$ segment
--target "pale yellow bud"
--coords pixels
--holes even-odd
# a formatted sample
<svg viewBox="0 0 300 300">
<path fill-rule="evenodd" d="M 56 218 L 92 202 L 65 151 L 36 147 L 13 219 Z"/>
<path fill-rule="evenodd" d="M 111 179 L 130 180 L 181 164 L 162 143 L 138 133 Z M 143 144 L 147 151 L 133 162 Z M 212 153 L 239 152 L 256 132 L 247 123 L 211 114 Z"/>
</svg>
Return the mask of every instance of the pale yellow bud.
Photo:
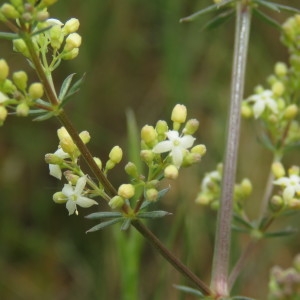
<svg viewBox="0 0 300 300">
<path fill-rule="evenodd" d="M 22 53 L 25 57 L 30 57 L 30 55 L 27 47 L 23 39 L 14 39 L 13 42 L 13 49 L 14 51 Z"/>
<path fill-rule="evenodd" d="M 285 76 L 287 73 L 288 69 L 286 64 L 282 62 L 277 62 L 275 65 L 275 66 L 274 70 L 276 75 L 280 77 L 283 76 Z"/>
<path fill-rule="evenodd" d="M 155 202 L 157 199 L 158 195 L 158 191 L 156 189 L 152 188 L 150 190 L 149 188 L 146 192 L 146 198 L 148 201 Z"/>
<path fill-rule="evenodd" d="M 251 118 L 253 115 L 253 111 L 249 105 L 248 104 L 248 103 L 243 102 L 242 104 L 241 113 L 242 117 L 247 118 Z"/>
<path fill-rule="evenodd" d="M 37 21 L 42 22 L 46 21 L 49 17 L 49 13 L 46 11 L 39 11 L 38 13 L 37 11 L 36 17 Z"/>
<path fill-rule="evenodd" d="M 23 71 L 13 72 L 13 80 L 15 84 L 19 90 L 24 91 L 26 89 L 27 85 L 28 76 L 27 76 L 26 72 Z"/>
<path fill-rule="evenodd" d="M 284 176 L 285 174 L 285 170 L 283 166 L 280 162 L 274 162 L 272 165 L 272 171 L 275 177 L 276 178 L 280 178 Z"/>
<path fill-rule="evenodd" d="M 300 200 L 296 199 L 297 198 L 293 198 L 287 201 L 287 206 L 292 209 L 298 209 L 296 210 L 300 209 Z"/>
<path fill-rule="evenodd" d="M 0 126 L 2 126 L 6 118 L 8 113 L 6 108 L 2 105 L 0 105 Z"/>
<path fill-rule="evenodd" d="M 15 8 L 13 5 L 6 3 L 4 3 L 1 7 L 0 9 L 3 14 L 6 18 L 15 19 L 19 18 L 20 14 L 19 13 Z"/>
<path fill-rule="evenodd" d="M 18 104 L 16 108 L 16 112 L 17 116 L 25 117 L 28 116 L 29 112 L 29 105 L 28 107 L 27 103 L 23 102 L 19 104 Z"/>
<path fill-rule="evenodd" d="M 118 146 L 114 146 L 110 152 L 109 155 L 110 160 L 116 164 L 120 162 L 122 159 L 123 153 L 122 149 Z"/>
<path fill-rule="evenodd" d="M 49 153 L 45 155 L 45 162 L 48 164 L 53 164 L 58 165 L 63 163 L 65 161 L 62 158 L 52 153 Z"/>
<path fill-rule="evenodd" d="M 275 96 L 280 96 L 278 97 L 282 96 L 283 92 L 284 94 L 285 88 L 284 84 L 280 81 L 277 81 L 273 83 L 272 87 L 272 91 Z"/>
<path fill-rule="evenodd" d="M 250 180 L 246 178 L 244 179 L 243 179 L 240 185 L 241 188 L 241 192 L 244 197 L 249 197 L 252 192 L 252 184 Z"/>
<path fill-rule="evenodd" d="M 72 18 L 66 22 L 63 28 L 63 30 L 65 33 L 66 34 L 74 33 L 75 32 L 79 29 L 79 24 L 80 26 L 79 20 L 75 18 Z"/>
<path fill-rule="evenodd" d="M 131 162 L 128 162 L 125 167 L 125 172 L 129 175 L 134 178 L 138 178 L 139 175 L 138 172 L 137 168 L 135 164 Z"/>
<path fill-rule="evenodd" d="M 114 197 L 110 199 L 109 204 L 108 202 L 109 206 L 113 209 L 116 209 L 121 208 L 124 204 L 125 203 L 124 198 L 123 198 L 120 196 L 114 196 Z"/>
<path fill-rule="evenodd" d="M 202 144 L 200 144 L 195 146 L 191 149 L 191 153 L 197 153 L 201 155 L 201 156 L 205 155 L 206 151 L 206 146 Z"/>
<path fill-rule="evenodd" d="M 75 186 L 76 185 L 78 180 L 81 177 L 77 175 L 76 175 L 69 170 L 68 170 L 64 172 L 64 175 L 66 179 L 70 184 Z"/>
<path fill-rule="evenodd" d="M 49 31 L 50 37 L 50 39 L 51 47 L 55 49 L 59 49 L 60 48 L 63 41 L 64 37 L 62 30 L 61 25 L 55 25 L 51 27 Z"/>
<path fill-rule="evenodd" d="M 188 120 L 186 124 L 184 130 L 183 128 L 183 133 L 187 135 L 192 135 L 196 132 L 199 127 L 199 121 L 196 119 L 192 119 Z"/>
<path fill-rule="evenodd" d="M 77 57 L 79 53 L 79 48 L 75 48 L 70 51 L 66 52 L 65 51 L 62 55 L 62 59 L 67 60 L 71 60 Z"/>
<path fill-rule="evenodd" d="M 63 204 L 67 202 L 68 198 L 61 192 L 56 192 L 53 196 L 53 201 L 58 204 Z"/>
<path fill-rule="evenodd" d="M 30 96 L 33 100 L 38 99 L 42 97 L 44 93 L 43 85 L 40 83 L 32 83 L 29 87 L 29 88 L 28 92 Z"/>
<path fill-rule="evenodd" d="M 4 81 L 8 76 L 9 72 L 9 67 L 6 61 L 7 60 L 1 59 L 0 60 L 0 81 Z"/>
<path fill-rule="evenodd" d="M 288 169 L 288 173 L 290 176 L 293 175 L 299 175 L 300 171 L 300 168 L 299 167 L 294 165 L 295 166 L 293 166 Z"/>
<path fill-rule="evenodd" d="M 100 158 L 96 157 L 93 157 L 93 158 L 97 165 L 100 170 L 102 169 L 102 160 L 101 162 Z"/>
<path fill-rule="evenodd" d="M 87 131 L 81 131 L 83 132 L 79 133 L 79 135 L 83 143 L 86 144 L 89 142 L 91 137 L 90 136 L 89 132 Z"/>
<path fill-rule="evenodd" d="M 71 51 L 75 48 L 79 48 L 81 44 L 82 40 L 81 36 L 77 33 L 70 33 L 66 39 L 66 43 L 64 49 L 64 51 Z"/>
<path fill-rule="evenodd" d="M 164 177 L 170 179 L 175 180 L 178 176 L 179 172 L 177 167 L 173 165 L 171 165 L 167 166 L 164 170 Z"/>
<path fill-rule="evenodd" d="M 153 161 L 155 154 L 150 150 L 142 150 L 140 153 L 141 159 L 147 163 L 151 163 Z"/>
<path fill-rule="evenodd" d="M 153 126 L 146 125 L 142 128 L 141 133 L 141 138 L 146 144 L 151 146 L 152 145 L 154 144 L 157 138 L 157 133 Z"/>
<path fill-rule="evenodd" d="M 187 110 L 185 105 L 177 104 L 173 109 L 171 116 L 171 120 L 173 121 L 173 126 L 174 130 L 178 130 L 180 126 L 180 124 L 184 123 L 186 119 L 187 115 Z"/>
<path fill-rule="evenodd" d="M 292 105 L 287 106 L 284 112 L 284 115 L 285 119 L 290 120 L 294 119 L 298 113 L 298 106 L 296 104 L 292 104 Z"/>
<path fill-rule="evenodd" d="M 277 212 L 281 210 L 284 206 L 285 204 L 283 198 L 277 195 L 275 195 L 271 198 L 270 203 L 270 207 L 273 212 Z"/>
<path fill-rule="evenodd" d="M 69 153 L 67 154 L 73 155 L 77 148 L 69 134 L 65 128 L 66 127 L 61 127 L 61 128 L 57 130 L 58 137 L 60 141 L 60 143 L 59 143 L 64 152 Z"/>
<path fill-rule="evenodd" d="M 123 184 L 119 187 L 118 191 L 118 195 L 125 199 L 129 199 L 133 197 L 135 193 L 135 189 L 133 185 L 131 184 Z"/>
</svg>

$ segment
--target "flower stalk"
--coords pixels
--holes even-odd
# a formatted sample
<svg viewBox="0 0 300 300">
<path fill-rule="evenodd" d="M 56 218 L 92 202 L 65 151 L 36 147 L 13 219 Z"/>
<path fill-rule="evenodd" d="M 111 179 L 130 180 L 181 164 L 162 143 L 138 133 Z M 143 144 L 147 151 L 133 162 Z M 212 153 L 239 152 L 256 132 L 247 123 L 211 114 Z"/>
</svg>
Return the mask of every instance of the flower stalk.
<svg viewBox="0 0 300 300">
<path fill-rule="evenodd" d="M 228 275 L 230 252 L 232 211 L 233 203 L 233 191 L 234 187 L 238 152 L 241 112 L 241 103 L 243 98 L 246 62 L 247 53 L 251 19 L 251 9 L 246 1 L 238 1 L 236 9 L 236 25 L 234 53 L 232 77 L 229 122 L 227 130 L 227 138 L 226 153 L 224 165 L 222 187 L 221 201 L 220 208 L 218 212 L 217 228 L 214 252 L 212 273 L 211 288 L 217 295 L 226 296 L 229 294 Z"/>
</svg>

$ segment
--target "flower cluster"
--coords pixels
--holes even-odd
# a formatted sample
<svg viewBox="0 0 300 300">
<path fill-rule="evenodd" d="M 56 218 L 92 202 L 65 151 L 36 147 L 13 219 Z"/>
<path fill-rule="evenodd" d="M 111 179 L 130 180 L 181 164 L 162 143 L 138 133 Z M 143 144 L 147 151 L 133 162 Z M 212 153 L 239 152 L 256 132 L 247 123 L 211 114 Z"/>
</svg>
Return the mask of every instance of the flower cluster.
<svg viewBox="0 0 300 300">
<path fill-rule="evenodd" d="M 206 174 L 203 179 L 201 184 L 200 191 L 197 196 L 195 202 L 198 204 L 207 206 L 208 205 L 213 209 L 217 209 L 219 208 L 221 193 L 222 176 L 223 168 L 222 164 L 218 164 L 217 169 L 213 171 Z M 233 202 L 234 200 L 234 211 L 238 214 L 243 213 L 244 209 L 244 203 L 247 198 L 251 195 L 252 191 L 252 185 L 250 179 L 245 178 L 239 183 L 235 184 L 234 189 Z"/>
<path fill-rule="evenodd" d="M 276 179 L 273 183 L 275 186 L 279 186 L 279 190 L 277 194 L 273 195 L 270 201 L 270 208 L 276 212 L 286 210 L 300 210 L 300 168 L 296 166 L 290 167 L 286 175 L 285 170 L 281 163 L 277 162 L 272 164 L 272 169 L 273 173 Z"/>
<path fill-rule="evenodd" d="M 12 73 L 12 79 L 9 78 L 10 69 L 5 59 L 0 59 L 0 125 L 4 125 L 3 124 L 9 112 L 10 111 L 18 116 L 22 116 L 23 117 L 28 115 L 31 107 L 39 105 L 39 102 L 44 93 L 43 85 L 39 82 L 35 82 L 28 85 L 28 78 L 27 74 L 23 71 L 17 71 Z"/>
</svg>

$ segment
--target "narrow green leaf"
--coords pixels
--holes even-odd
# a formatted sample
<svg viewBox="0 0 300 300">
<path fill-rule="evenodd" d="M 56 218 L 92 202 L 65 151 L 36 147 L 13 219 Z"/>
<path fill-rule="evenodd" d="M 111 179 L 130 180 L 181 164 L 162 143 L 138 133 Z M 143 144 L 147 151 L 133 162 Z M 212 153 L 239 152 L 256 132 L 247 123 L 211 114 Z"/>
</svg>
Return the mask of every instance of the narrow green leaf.
<svg viewBox="0 0 300 300">
<path fill-rule="evenodd" d="M 283 11 L 285 11 L 291 13 L 298 13 L 298 14 L 300 13 L 300 9 L 299 9 L 292 7 L 280 4 L 277 4 L 277 7 Z"/>
<path fill-rule="evenodd" d="M 277 4 L 275 3 L 269 2 L 271 1 L 259 0 L 254 0 L 253 2 L 261 5 L 277 12 L 280 12 L 280 9 L 279 9 Z"/>
<path fill-rule="evenodd" d="M 190 287 L 181 285 L 173 285 L 175 288 L 186 293 L 187 293 L 197 296 L 201 298 L 205 297 L 204 296 L 200 291 Z"/>
<path fill-rule="evenodd" d="M 59 98 L 61 102 L 62 101 L 67 93 L 67 92 L 69 89 L 73 78 L 75 74 L 76 73 L 71 73 L 73 74 L 68 75 L 63 82 L 59 93 L 59 97 L 57 98 Z"/>
<path fill-rule="evenodd" d="M 32 33 L 31 36 L 34 36 L 47 31 L 53 27 L 52 25 L 50 26 L 48 26 Z"/>
<path fill-rule="evenodd" d="M 145 200 L 147 201 L 144 201 L 140 209 L 141 210 L 142 210 L 148 206 L 152 203 L 154 202 L 149 201 Z"/>
<path fill-rule="evenodd" d="M 263 134 L 258 137 L 258 141 L 269 150 L 273 152 L 276 150 L 276 149 L 269 138 L 266 134 Z"/>
<path fill-rule="evenodd" d="M 203 27 L 202 30 L 206 29 L 213 29 L 223 24 L 227 21 L 234 15 L 235 11 L 234 9 L 229 9 L 221 13 L 211 20 L 206 23 Z"/>
<path fill-rule="evenodd" d="M 19 37 L 19 35 L 15 33 L 1 32 L 0 33 L 0 39 L 5 39 L 9 40 L 18 39 Z"/>
<path fill-rule="evenodd" d="M 268 232 L 264 234 L 264 237 L 269 238 L 278 237 L 282 237 L 294 234 L 298 232 L 298 230 L 294 228 L 288 228 L 282 231 L 274 232 Z"/>
<path fill-rule="evenodd" d="M 245 220 L 241 217 L 235 214 L 233 216 L 234 221 L 243 225 L 247 228 L 249 229 L 253 229 L 253 225 L 251 223 L 246 220 Z"/>
<path fill-rule="evenodd" d="M 124 231 L 128 230 L 129 226 L 130 228 L 131 223 L 131 219 L 126 218 L 121 227 L 121 230 Z"/>
<path fill-rule="evenodd" d="M 158 193 L 157 200 L 161 199 L 170 189 L 170 186 L 169 188 L 165 188 L 165 189 L 159 191 Z"/>
<path fill-rule="evenodd" d="M 45 101 L 41 99 L 37 99 L 36 98 L 35 103 L 43 105 L 43 106 L 51 108 L 53 106 L 47 101 Z"/>
<path fill-rule="evenodd" d="M 164 217 L 168 215 L 172 215 L 173 214 L 166 211 L 152 211 L 150 212 L 140 212 L 138 215 L 139 218 L 142 218 L 151 219 Z"/>
<path fill-rule="evenodd" d="M 122 213 L 118 212 L 95 212 L 97 213 L 92 213 L 86 216 L 85 217 L 85 218 L 90 219 L 100 219 L 111 218 L 122 217 Z"/>
<path fill-rule="evenodd" d="M 265 22 L 274 27 L 280 30 L 281 30 L 281 25 L 274 19 L 265 14 L 259 10 L 255 9 L 253 11 L 253 15 L 257 16 L 258 17 Z"/>
<path fill-rule="evenodd" d="M 51 111 L 51 112 L 46 113 L 40 116 L 33 119 L 33 121 L 44 121 L 49 119 L 55 116 L 55 112 Z"/>
<path fill-rule="evenodd" d="M 124 218 L 118 218 L 116 219 L 115 219 L 103 222 L 93 227 L 87 231 L 85 232 L 87 233 L 96 231 L 100 230 L 104 228 L 120 222 L 124 220 Z"/>
<path fill-rule="evenodd" d="M 244 228 L 233 225 L 231 226 L 232 230 L 233 230 L 237 232 L 244 233 L 248 233 L 249 231 L 249 229 Z"/>
<path fill-rule="evenodd" d="M 213 4 L 213 5 L 207 7 L 195 13 L 194 13 L 191 15 L 180 19 L 180 23 L 185 22 L 189 22 L 193 21 L 200 16 L 208 13 L 216 9 L 217 7 L 218 9 L 218 5 L 217 4 Z"/>
<path fill-rule="evenodd" d="M 243 296 L 235 296 L 229 299 L 236 300 L 256 300 L 253 298 L 251 298 Z"/>
</svg>

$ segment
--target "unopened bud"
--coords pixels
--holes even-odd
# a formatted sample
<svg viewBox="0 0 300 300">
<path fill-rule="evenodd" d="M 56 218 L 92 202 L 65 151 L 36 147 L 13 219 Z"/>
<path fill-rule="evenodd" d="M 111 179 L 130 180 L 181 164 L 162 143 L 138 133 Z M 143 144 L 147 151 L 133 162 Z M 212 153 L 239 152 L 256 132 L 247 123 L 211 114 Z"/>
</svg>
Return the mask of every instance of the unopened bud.
<svg viewBox="0 0 300 300">
<path fill-rule="evenodd" d="M 75 48 L 70 51 L 66 52 L 65 51 L 62 55 L 62 59 L 67 60 L 71 60 L 77 57 L 79 53 L 79 48 Z"/>
<path fill-rule="evenodd" d="M 123 198 L 120 196 L 114 196 L 114 197 L 110 199 L 109 204 L 108 202 L 109 206 L 113 209 L 116 209 L 121 208 L 124 204 L 125 203 L 124 198 Z"/>
<path fill-rule="evenodd" d="M 76 185 L 78 180 L 81 177 L 77 175 L 76 175 L 69 170 L 68 170 L 64 172 L 64 175 L 66 179 L 70 184 L 75 186 Z"/>
<path fill-rule="evenodd" d="M 14 51 L 22 53 L 25 57 L 30 57 L 30 55 L 27 47 L 23 39 L 14 39 L 13 42 L 13 49 Z"/>
<path fill-rule="evenodd" d="M 27 85 L 28 76 L 27 76 L 26 72 L 23 71 L 13 72 L 13 81 L 19 90 L 24 91 L 26 89 Z"/>
<path fill-rule="evenodd" d="M 192 135 L 196 132 L 199 127 L 199 121 L 196 119 L 192 119 L 188 120 L 186 124 L 184 130 L 183 128 L 183 133 L 187 135 Z"/>
<path fill-rule="evenodd" d="M 0 60 L 0 81 L 4 81 L 7 77 L 9 73 L 9 67 L 6 61 L 7 60 L 1 59 Z"/>
<path fill-rule="evenodd" d="M 119 187 L 118 191 L 118 195 L 125 199 L 129 199 L 133 197 L 135 193 L 135 189 L 133 185 L 131 184 L 123 184 Z"/>
<path fill-rule="evenodd" d="M 63 41 L 64 37 L 62 30 L 61 25 L 54 25 L 54 26 L 50 28 L 49 33 L 50 35 L 50 39 L 51 47 L 55 49 L 59 49 L 60 48 Z"/>
<path fill-rule="evenodd" d="M 100 158 L 96 157 L 93 157 L 93 158 L 97 165 L 100 170 L 102 169 L 102 160 L 101 162 Z"/>
<path fill-rule="evenodd" d="M 64 51 L 70 51 L 75 48 L 79 48 L 81 44 L 82 40 L 81 36 L 77 33 L 70 33 L 66 39 L 66 43 L 64 49 Z"/>
<path fill-rule="evenodd" d="M 155 129 L 158 134 L 158 141 L 161 141 L 165 139 L 166 137 L 166 132 L 168 131 L 168 127 L 167 122 L 163 120 L 159 120 L 156 124 L 156 125 Z"/>
<path fill-rule="evenodd" d="M 150 163 L 153 161 L 154 157 L 155 154 L 150 150 L 142 150 L 140 153 L 141 159 L 147 163 L 149 164 Z"/>
<path fill-rule="evenodd" d="M 15 8 L 13 5 L 6 3 L 4 3 L 1 7 L 0 9 L 3 14 L 6 18 L 15 19 L 19 18 L 20 14 L 19 13 Z"/>
<path fill-rule="evenodd" d="M 173 179 L 173 180 L 177 178 L 179 173 L 177 167 L 173 165 L 171 165 L 167 166 L 164 170 L 164 177 L 169 179 Z"/>
<path fill-rule="evenodd" d="M 285 174 L 285 170 L 283 166 L 280 162 L 274 162 L 272 165 L 272 171 L 275 177 L 276 178 L 280 178 L 284 176 Z"/>
<path fill-rule="evenodd" d="M 294 165 L 295 166 L 293 166 L 288 169 L 288 173 L 290 177 L 292 175 L 296 175 L 298 176 L 300 172 L 300 168 L 299 167 Z"/>
<path fill-rule="evenodd" d="M 201 156 L 205 155 L 206 151 L 206 146 L 202 144 L 200 144 L 195 146 L 191 149 L 191 153 L 197 153 L 201 155 Z"/>
<path fill-rule="evenodd" d="M 89 142 L 91 137 L 90 136 L 89 132 L 87 131 L 81 131 L 83 132 L 79 133 L 79 135 L 83 143 L 86 144 Z"/>
<path fill-rule="evenodd" d="M 276 75 L 280 77 L 283 76 L 285 76 L 287 73 L 288 69 L 286 64 L 282 62 L 277 62 L 275 65 L 275 70 L 274 70 Z"/>
<path fill-rule="evenodd" d="M 294 119 L 298 113 L 298 106 L 296 104 L 292 104 L 288 106 L 287 106 L 284 112 L 284 115 L 285 119 L 290 120 Z"/>
<path fill-rule="evenodd" d="M 139 175 L 138 172 L 137 168 L 135 164 L 131 162 L 128 162 L 125 167 L 125 172 L 129 175 L 134 178 L 138 178 Z"/>
<path fill-rule="evenodd" d="M 0 105 L 0 126 L 2 126 L 6 118 L 8 113 L 6 108 L 2 105 Z"/>
<path fill-rule="evenodd" d="M 280 81 L 277 81 L 273 83 L 272 86 L 272 91 L 275 96 L 280 96 L 278 97 L 282 96 L 283 92 L 284 94 L 285 88 L 284 84 Z"/>
<path fill-rule="evenodd" d="M 36 17 L 37 21 L 42 22 L 46 21 L 49 17 L 49 13 L 46 11 L 39 11 L 38 13 L 37 11 Z"/>
<path fill-rule="evenodd" d="M 244 197 L 249 197 L 252 192 L 252 184 L 250 180 L 246 178 L 244 179 L 243 179 L 240 185 L 241 188 L 241 192 Z"/>
<path fill-rule="evenodd" d="M 29 87 L 29 88 L 28 92 L 30 96 L 33 100 L 38 99 L 42 97 L 44 93 L 44 89 L 42 84 L 40 83 L 32 83 Z"/>
<path fill-rule="evenodd" d="M 74 33 L 75 32 L 79 29 L 79 24 L 80 26 L 79 20 L 75 18 L 72 18 L 66 22 L 63 28 L 63 30 L 65 33 L 66 34 Z"/>
<path fill-rule="evenodd" d="M 180 123 L 184 123 L 186 119 L 187 115 L 187 110 L 185 105 L 177 104 L 173 109 L 171 116 L 171 120 L 174 122 Z"/>
<path fill-rule="evenodd" d="M 18 104 L 16 108 L 16 112 L 17 116 L 25 117 L 28 116 L 29 112 L 29 107 L 26 102 L 21 102 L 23 103 Z"/>
<path fill-rule="evenodd" d="M 247 118 L 251 118 L 253 116 L 253 112 L 251 108 L 248 104 L 248 103 L 243 102 L 242 104 L 241 113 L 242 117 Z"/>
<path fill-rule="evenodd" d="M 118 146 L 114 146 L 110 152 L 109 155 L 110 160 L 116 164 L 120 162 L 122 159 L 123 153 L 122 149 Z"/>
<path fill-rule="evenodd" d="M 153 126 L 145 125 L 141 130 L 141 138 L 147 145 L 152 146 L 155 142 L 157 138 L 157 133 Z"/>
<path fill-rule="evenodd" d="M 47 164 L 51 164 L 58 165 L 63 163 L 65 161 L 62 158 L 57 155 L 56 155 L 52 153 L 49 153 L 45 155 L 45 161 Z"/>
<path fill-rule="evenodd" d="M 152 188 L 150 190 L 149 188 L 146 192 L 146 198 L 148 201 L 155 202 L 157 200 L 158 196 L 158 191 L 156 189 Z"/>
<path fill-rule="evenodd" d="M 63 204 L 67 202 L 68 198 L 61 192 L 56 192 L 53 196 L 53 201 L 58 204 Z"/>
</svg>

